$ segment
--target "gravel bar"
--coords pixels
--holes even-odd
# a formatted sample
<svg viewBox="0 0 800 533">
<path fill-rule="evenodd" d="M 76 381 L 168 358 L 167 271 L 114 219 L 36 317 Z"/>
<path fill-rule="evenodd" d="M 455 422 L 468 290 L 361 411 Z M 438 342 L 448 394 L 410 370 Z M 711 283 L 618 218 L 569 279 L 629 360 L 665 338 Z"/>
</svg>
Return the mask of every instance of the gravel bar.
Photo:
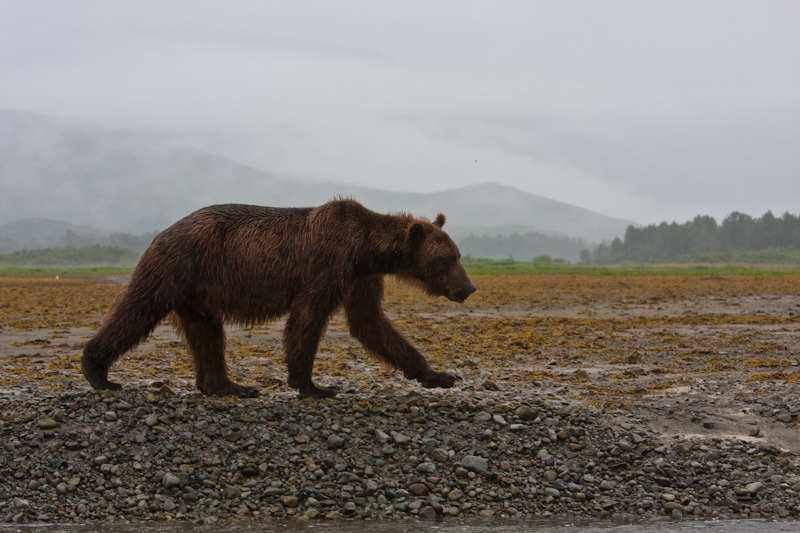
<svg viewBox="0 0 800 533">
<path fill-rule="evenodd" d="M 248 400 L 175 393 L 168 385 L 158 384 L 119 392 L 62 393 L 38 397 L 7 393 L 0 397 L 0 518 L 9 523 L 38 523 L 181 520 L 202 523 L 280 519 L 405 519 L 442 520 L 485 517 L 517 519 L 554 517 L 575 518 L 797 518 L 800 514 L 800 479 L 796 469 L 797 456 L 767 444 L 717 438 L 677 438 L 666 444 L 646 422 L 624 411 L 603 411 L 568 401 L 550 401 L 509 391 L 405 392 L 389 389 L 369 393 L 343 394 L 332 400 L 301 399 L 287 392 Z"/>
</svg>

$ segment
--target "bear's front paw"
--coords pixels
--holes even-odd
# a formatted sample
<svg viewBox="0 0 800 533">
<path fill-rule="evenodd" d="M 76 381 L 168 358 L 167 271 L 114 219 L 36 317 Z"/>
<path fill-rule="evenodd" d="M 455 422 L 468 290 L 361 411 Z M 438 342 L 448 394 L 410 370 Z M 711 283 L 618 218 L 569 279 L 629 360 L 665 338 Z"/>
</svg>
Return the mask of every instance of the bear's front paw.
<svg viewBox="0 0 800 533">
<path fill-rule="evenodd" d="M 454 385 L 456 381 L 461 379 L 460 377 L 455 375 L 444 372 L 432 372 L 418 379 L 424 388 L 450 388 Z"/>
</svg>

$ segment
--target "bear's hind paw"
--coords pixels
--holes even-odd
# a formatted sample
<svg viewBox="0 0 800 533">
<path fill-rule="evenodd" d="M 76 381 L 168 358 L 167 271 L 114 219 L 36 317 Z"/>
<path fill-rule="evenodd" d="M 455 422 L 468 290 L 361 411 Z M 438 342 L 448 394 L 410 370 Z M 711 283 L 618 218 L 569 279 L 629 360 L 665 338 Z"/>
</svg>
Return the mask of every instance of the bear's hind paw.
<svg viewBox="0 0 800 533">
<path fill-rule="evenodd" d="M 457 381 L 461 379 L 459 376 L 444 372 L 432 372 L 418 379 L 424 388 L 451 388 L 455 383 Z"/>
<path fill-rule="evenodd" d="M 228 384 L 208 390 L 200 389 L 205 395 L 212 396 L 221 396 L 219 397 L 235 396 L 241 398 L 257 398 L 260 394 L 259 390 L 256 387 L 244 386 L 232 382 Z"/>
<path fill-rule="evenodd" d="M 122 385 L 117 383 L 112 382 L 107 379 L 108 370 L 106 366 L 93 362 L 88 356 L 84 355 L 81 360 L 81 371 L 83 375 L 94 389 L 99 390 L 110 390 L 117 391 L 122 389 Z"/>
<path fill-rule="evenodd" d="M 310 386 L 304 387 L 299 389 L 299 393 L 301 397 L 320 398 L 334 398 L 341 390 L 337 387 L 323 387 L 317 386 L 312 383 Z"/>
</svg>

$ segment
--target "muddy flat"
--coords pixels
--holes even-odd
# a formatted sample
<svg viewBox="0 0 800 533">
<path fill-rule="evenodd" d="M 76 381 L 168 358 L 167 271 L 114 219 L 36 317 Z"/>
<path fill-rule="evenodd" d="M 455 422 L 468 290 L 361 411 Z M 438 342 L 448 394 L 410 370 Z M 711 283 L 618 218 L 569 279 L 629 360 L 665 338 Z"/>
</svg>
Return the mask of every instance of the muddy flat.
<svg viewBox="0 0 800 533">
<path fill-rule="evenodd" d="M 742 439 L 769 444 L 790 452 L 800 452 L 797 419 L 800 409 L 800 276 L 649 276 L 520 275 L 473 277 L 480 290 L 462 305 L 427 297 L 413 288 L 392 282 L 388 285 L 385 308 L 397 326 L 436 368 L 455 372 L 462 378 L 455 388 L 438 392 L 444 397 L 479 391 L 500 391 L 583 404 L 608 417 L 634 416 L 648 422 L 666 440 L 695 436 Z M 11 396 L 47 395 L 89 389 L 77 366 L 83 346 L 99 326 L 112 300 L 123 288 L 124 279 L 52 279 L 0 278 L 0 394 Z M 316 381 L 339 386 L 345 396 L 392 388 L 398 391 L 419 390 L 418 385 L 369 357 L 349 335 L 342 314 L 334 315 L 315 361 Z M 144 344 L 125 356 L 112 368 L 111 378 L 130 389 L 166 382 L 178 394 L 195 394 L 191 361 L 180 339 L 166 320 Z M 228 362 L 235 381 L 259 387 L 264 397 L 295 395 L 287 388 L 281 350 L 282 320 L 251 328 L 228 327 Z"/>
</svg>

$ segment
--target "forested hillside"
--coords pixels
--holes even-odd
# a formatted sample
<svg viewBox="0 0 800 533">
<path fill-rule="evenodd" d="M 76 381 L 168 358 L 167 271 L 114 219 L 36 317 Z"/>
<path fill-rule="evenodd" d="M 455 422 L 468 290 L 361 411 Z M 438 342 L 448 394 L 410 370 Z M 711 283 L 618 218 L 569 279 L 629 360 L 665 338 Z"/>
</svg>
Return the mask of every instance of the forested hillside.
<svg viewBox="0 0 800 533">
<path fill-rule="evenodd" d="M 769 211 L 759 218 L 734 211 L 719 224 L 711 216 L 699 216 L 683 224 L 661 222 L 661 224 L 642 227 L 628 226 L 623 240 L 618 238 L 610 243 L 598 246 L 593 253 L 584 252 L 582 259 L 600 264 L 644 263 L 718 262 L 722 261 L 764 263 L 800 262 L 800 217 L 789 213 L 777 218 Z"/>
</svg>

